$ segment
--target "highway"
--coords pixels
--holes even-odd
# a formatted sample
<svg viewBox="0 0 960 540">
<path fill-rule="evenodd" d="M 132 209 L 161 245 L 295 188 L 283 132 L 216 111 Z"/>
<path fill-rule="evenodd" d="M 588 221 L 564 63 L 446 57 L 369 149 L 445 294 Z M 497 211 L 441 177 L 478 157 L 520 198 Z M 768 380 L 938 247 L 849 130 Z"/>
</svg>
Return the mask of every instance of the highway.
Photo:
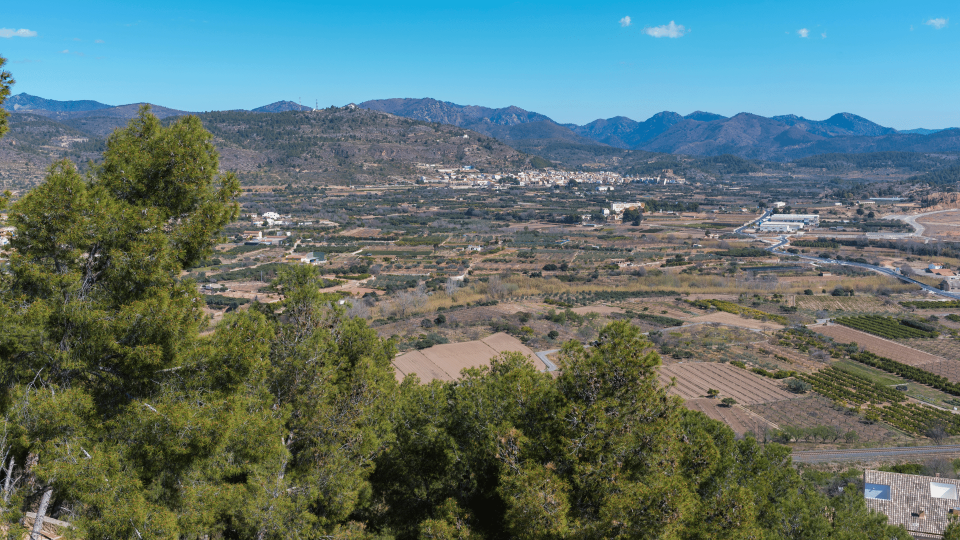
<svg viewBox="0 0 960 540">
<path fill-rule="evenodd" d="M 869 270 L 896 278 L 902 281 L 914 284 L 926 291 L 940 296 L 955 300 L 960 300 L 960 294 L 947 292 L 908 277 L 902 274 L 896 269 L 892 269 L 868 264 L 815 257 L 803 255 L 798 255 L 783 251 L 779 248 L 789 244 L 789 239 L 781 236 L 779 244 L 766 248 L 766 250 L 781 256 L 795 256 L 801 259 L 828 264 L 857 267 Z"/>
<path fill-rule="evenodd" d="M 893 269 L 862 263 L 822 258 L 785 252 L 781 249 L 789 244 L 789 236 L 780 235 L 777 243 L 765 249 L 770 252 L 782 256 L 789 257 L 793 256 L 805 260 L 827 264 L 858 267 L 896 278 L 902 281 L 914 284 L 926 291 L 936 295 L 954 300 L 960 300 L 960 294 L 947 292 L 905 276 L 897 269 Z M 736 233 L 744 234 L 754 238 L 759 238 L 756 234 L 741 233 L 743 229 L 769 214 L 769 209 L 765 214 L 756 220 L 751 221 L 735 230 Z"/>
<path fill-rule="evenodd" d="M 833 450 L 792 452 L 792 458 L 795 463 L 817 463 L 863 461 L 868 461 L 893 458 L 943 456 L 948 455 L 952 456 L 960 454 L 960 445 L 945 445 L 943 446 L 906 447 L 871 448 L 867 449 Z"/>
</svg>

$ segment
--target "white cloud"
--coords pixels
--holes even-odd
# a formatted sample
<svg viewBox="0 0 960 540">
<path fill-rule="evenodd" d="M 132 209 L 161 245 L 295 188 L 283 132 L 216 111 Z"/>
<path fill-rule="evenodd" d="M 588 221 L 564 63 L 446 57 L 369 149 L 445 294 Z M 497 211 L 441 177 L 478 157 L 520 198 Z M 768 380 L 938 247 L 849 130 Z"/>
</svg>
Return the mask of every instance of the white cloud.
<svg viewBox="0 0 960 540">
<path fill-rule="evenodd" d="M 70 51 L 68 49 L 64 49 L 66 50 L 61 51 L 61 54 L 69 54 Z"/>
<path fill-rule="evenodd" d="M 630 26 L 632 21 L 630 16 L 626 16 L 619 20 L 621 27 L 626 27 Z"/>
<path fill-rule="evenodd" d="M 673 20 L 669 24 L 653 27 L 647 27 L 643 29 L 643 32 L 653 37 L 660 38 L 664 37 L 673 38 L 680 38 L 691 31 L 682 25 L 677 25 Z"/>
<path fill-rule="evenodd" d="M 93 42 L 97 44 L 101 44 L 105 43 L 105 41 L 100 39 L 98 39 Z"/>
<path fill-rule="evenodd" d="M 821 35 L 822 39 L 826 39 L 827 38 L 827 34 L 826 32 L 822 32 Z"/>
<path fill-rule="evenodd" d="M 4 38 L 21 37 L 35 37 L 38 32 L 26 29 L 19 29 L 19 30 L 4 28 L 0 28 L 0 37 Z"/>
<path fill-rule="evenodd" d="M 801 38 L 805 38 L 809 37 L 809 35 L 810 31 L 806 28 L 802 28 L 797 31 L 797 33 Z"/>
<path fill-rule="evenodd" d="M 930 19 L 923 24 L 927 25 L 932 26 L 937 29 L 941 29 L 948 25 L 948 19 L 940 17 L 942 18 L 936 18 Z"/>
</svg>

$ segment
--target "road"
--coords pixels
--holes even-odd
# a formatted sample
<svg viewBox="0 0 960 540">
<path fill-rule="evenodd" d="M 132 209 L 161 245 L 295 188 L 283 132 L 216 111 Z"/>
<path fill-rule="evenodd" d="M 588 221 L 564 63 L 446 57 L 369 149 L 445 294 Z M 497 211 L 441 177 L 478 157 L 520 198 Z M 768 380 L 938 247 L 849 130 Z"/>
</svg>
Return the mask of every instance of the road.
<svg viewBox="0 0 960 540">
<path fill-rule="evenodd" d="M 773 209 L 767 209 L 761 216 L 754 219 L 748 222 L 742 226 L 734 230 L 734 234 L 742 234 L 742 231 L 757 222 L 764 219 L 770 215 L 773 211 Z"/>
<path fill-rule="evenodd" d="M 956 455 L 960 454 L 960 445 L 946 445 L 942 446 L 910 447 L 895 447 L 863 449 L 792 452 L 792 458 L 795 463 L 820 463 L 858 461 L 868 461 L 893 458 Z"/>
<path fill-rule="evenodd" d="M 549 372 L 558 371 L 558 366 L 548 359 L 547 355 L 554 353 L 559 351 L 561 349 L 552 349 L 554 350 L 541 351 L 535 353 L 541 361 L 543 361 L 547 368 L 546 371 Z"/>
<path fill-rule="evenodd" d="M 882 219 L 899 220 L 903 221 L 914 228 L 914 232 L 905 236 L 922 237 L 925 230 L 925 226 L 917 222 L 917 219 L 931 215 L 948 212 L 953 212 L 957 209 L 949 209 L 909 215 L 892 215 L 886 216 Z"/>
<path fill-rule="evenodd" d="M 947 292 L 905 276 L 896 269 L 892 269 L 863 263 L 835 260 L 790 253 L 781 250 L 781 248 L 789 244 L 789 237 L 782 235 L 778 237 L 778 242 L 772 246 L 765 248 L 768 252 L 787 257 L 794 256 L 804 260 L 836 265 L 857 267 L 869 270 L 896 278 L 902 281 L 914 284 L 920 287 L 924 290 L 933 294 L 954 300 L 960 300 L 960 294 Z M 749 236 L 757 238 L 756 234 L 747 234 Z"/>
<path fill-rule="evenodd" d="M 788 240 L 779 242 L 779 244 L 765 249 L 775 254 L 785 256 L 795 256 L 801 259 L 829 264 L 858 267 L 896 278 L 902 281 L 914 284 L 920 287 L 924 290 L 933 294 L 954 300 L 960 300 L 960 294 L 947 292 L 905 276 L 896 269 L 893 269 L 862 263 L 821 258 L 803 255 L 797 255 L 782 251 L 779 248 L 787 244 Z"/>
</svg>

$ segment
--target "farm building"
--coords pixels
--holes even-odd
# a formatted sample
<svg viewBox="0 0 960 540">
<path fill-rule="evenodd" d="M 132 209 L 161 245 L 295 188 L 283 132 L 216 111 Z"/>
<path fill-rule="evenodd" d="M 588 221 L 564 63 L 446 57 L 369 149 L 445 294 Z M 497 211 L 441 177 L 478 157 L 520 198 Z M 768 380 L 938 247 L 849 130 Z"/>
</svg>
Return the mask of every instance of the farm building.
<svg viewBox="0 0 960 540">
<path fill-rule="evenodd" d="M 868 508 L 875 510 L 888 516 L 889 523 L 893 525 L 903 525 L 910 533 L 919 538 L 940 536 L 952 517 L 960 514 L 960 502 L 958 498 L 960 480 L 867 470 L 864 473 L 864 496 Z"/>
</svg>

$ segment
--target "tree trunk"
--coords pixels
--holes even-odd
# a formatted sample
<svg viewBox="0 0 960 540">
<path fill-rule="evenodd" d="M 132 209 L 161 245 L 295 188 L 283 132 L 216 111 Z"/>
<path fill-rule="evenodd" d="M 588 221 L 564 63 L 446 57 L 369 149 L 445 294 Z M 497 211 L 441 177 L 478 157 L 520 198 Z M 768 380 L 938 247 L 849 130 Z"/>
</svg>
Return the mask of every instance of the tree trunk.
<svg viewBox="0 0 960 540">
<path fill-rule="evenodd" d="M 35 521 L 31 535 L 29 540 L 39 540 L 46 511 L 53 493 L 53 489 L 52 486 L 48 486 L 43 494 L 36 514 Z"/>
<path fill-rule="evenodd" d="M 6 472 L 6 477 L 3 490 L 3 503 L 5 504 L 9 502 L 9 498 L 11 494 L 12 482 L 12 476 L 13 470 L 15 463 L 14 457 L 11 456 Z"/>
</svg>

